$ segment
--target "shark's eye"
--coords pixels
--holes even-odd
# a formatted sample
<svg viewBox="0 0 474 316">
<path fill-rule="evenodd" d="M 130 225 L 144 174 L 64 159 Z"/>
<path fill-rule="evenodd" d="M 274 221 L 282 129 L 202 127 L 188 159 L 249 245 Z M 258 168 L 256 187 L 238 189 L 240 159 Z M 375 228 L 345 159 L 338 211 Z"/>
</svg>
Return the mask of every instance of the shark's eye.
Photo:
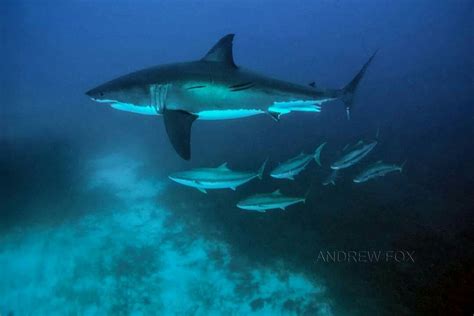
<svg viewBox="0 0 474 316">
<path fill-rule="evenodd" d="M 102 92 L 99 93 L 101 97 L 102 96 L 105 94 Z"/>
</svg>

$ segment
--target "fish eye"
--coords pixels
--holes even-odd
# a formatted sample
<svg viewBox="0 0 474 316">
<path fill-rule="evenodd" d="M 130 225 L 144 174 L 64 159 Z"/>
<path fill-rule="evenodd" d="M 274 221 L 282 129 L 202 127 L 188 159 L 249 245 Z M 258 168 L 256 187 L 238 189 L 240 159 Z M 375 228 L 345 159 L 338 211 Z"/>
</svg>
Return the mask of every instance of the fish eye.
<svg viewBox="0 0 474 316">
<path fill-rule="evenodd" d="M 99 95 L 102 96 L 105 94 L 102 92 L 100 92 Z"/>
</svg>

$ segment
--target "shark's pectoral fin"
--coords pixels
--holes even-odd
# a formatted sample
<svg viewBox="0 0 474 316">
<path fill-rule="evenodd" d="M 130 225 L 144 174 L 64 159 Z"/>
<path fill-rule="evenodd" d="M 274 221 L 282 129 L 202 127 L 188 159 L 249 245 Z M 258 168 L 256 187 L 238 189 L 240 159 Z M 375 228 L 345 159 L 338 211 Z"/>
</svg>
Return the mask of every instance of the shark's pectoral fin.
<svg viewBox="0 0 474 316">
<path fill-rule="evenodd" d="M 197 116 L 188 112 L 180 110 L 168 110 L 163 108 L 163 114 L 166 131 L 171 142 L 174 148 L 179 155 L 185 160 L 189 160 L 191 155 L 190 148 L 190 144 L 191 130 L 192 124 L 197 118 Z"/>
<path fill-rule="evenodd" d="M 235 191 L 236 189 L 236 187 L 230 187 L 231 190 Z"/>
</svg>

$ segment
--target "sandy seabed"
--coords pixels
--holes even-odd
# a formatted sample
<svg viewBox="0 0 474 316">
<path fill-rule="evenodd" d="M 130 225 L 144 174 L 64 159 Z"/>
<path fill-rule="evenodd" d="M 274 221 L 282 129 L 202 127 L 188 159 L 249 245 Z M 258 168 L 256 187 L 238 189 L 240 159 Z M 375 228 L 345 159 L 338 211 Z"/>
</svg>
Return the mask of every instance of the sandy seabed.
<svg viewBox="0 0 474 316">
<path fill-rule="evenodd" d="M 112 154 L 92 160 L 87 169 L 90 175 L 85 189 L 105 188 L 112 191 L 120 201 L 126 205 L 125 209 L 92 210 L 82 217 L 49 226 L 42 225 L 14 230 L 0 237 L 0 313 L 16 315 L 148 315 L 152 314 L 171 315 L 291 315 L 295 314 L 332 315 L 331 302 L 325 294 L 325 287 L 300 273 L 289 271 L 283 263 L 266 266 L 255 265 L 243 256 L 231 252 L 229 245 L 222 241 L 201 236 L 189 227 L 186 222 L 172 217 L 172 210 L 161 208 L 156 198 L 157 192 L 167 191 L 167 181 L 138 177 L 137 170 L 140 165 L 125 155 Z"/>
</svg>

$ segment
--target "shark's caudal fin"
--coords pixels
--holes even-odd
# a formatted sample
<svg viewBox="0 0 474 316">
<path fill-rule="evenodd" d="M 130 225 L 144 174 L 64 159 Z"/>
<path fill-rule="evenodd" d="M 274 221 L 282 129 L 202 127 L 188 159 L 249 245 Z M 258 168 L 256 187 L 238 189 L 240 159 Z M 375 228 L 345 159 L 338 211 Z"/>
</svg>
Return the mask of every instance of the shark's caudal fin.
<svg viewBox="0 0 474 316">
<path fill-rule="evenodd" d="M 180 110 L 167 110 L 165 107 L 163 110 L 163 114 L 166 131 L 171 142 L 174 148 L 179 155 L 185 160 L 189 160 L 191 156 L 190 143 L 191 131 L 192 123 L 196 120 L 197 116 L 188 112 Z"/>
<path fill-rule="evenodd" d="M 352 107 L 355 92 L 368 67 L 375 56 L 378 50 L 374 52 L 374 53 L 369 59 L 363 66 L 353 79 L 342 89 L 342 95 L 343 93 L 341 100 L 344 102 L 346 109 L 347 118 L 350 119 L 350 115 Z"/>
</svg>

